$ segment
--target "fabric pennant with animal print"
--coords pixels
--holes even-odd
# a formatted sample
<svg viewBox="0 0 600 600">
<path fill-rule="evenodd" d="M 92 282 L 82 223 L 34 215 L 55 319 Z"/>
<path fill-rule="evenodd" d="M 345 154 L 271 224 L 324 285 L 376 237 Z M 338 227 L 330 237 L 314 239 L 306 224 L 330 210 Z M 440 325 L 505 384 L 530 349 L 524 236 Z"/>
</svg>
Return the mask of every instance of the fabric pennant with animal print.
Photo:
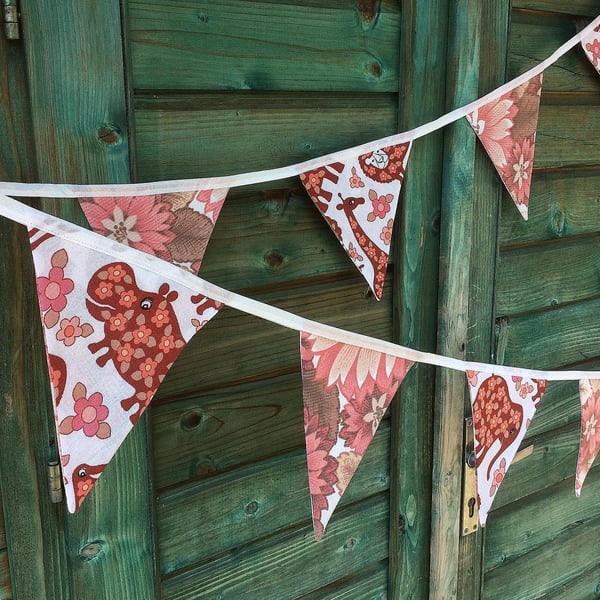
<svg viewBox="0 0 600 600">
<path fill-rule="evenodd" d="M 141 196 L 99 197 L 79 198 L 79 203 L 90 225 L 95 232 L 175 264 L 194 273 L 198 272 L 209 240 L 227 194 L 228 188 L 187 192 L 176 192 Z"/>
<path fill-rule="evenodd" d="M 481 526 L 485 526 L 488 514 L 494 498 L 523 439 L 546 389 L 546 381 L 541 379 L 532 379 L 514 376 L 509 379 L 491 373 L 466 371 L 471 400 L 475 443 L 476 473 L 479 519 Z"/>
<path fill-rule="evenodd" d="M 411 146 L 409 142 L 379 149 L 345 162 L 337 162 L 301 174 L 300 178 L 310 197 L 331 228 L 353 262 L 368 282 L 377 299 L 381 299 L 388 261 L 394 221 L 400 192 Z"/>
<path fill-rule="evenodd" d="M 586 35 L 585 35 L 581 41 L 581 45 L 587 58 L 599 74 L 600 72 L 600 25 L 598 25 Z"/>
<path fill-rule="evenodd" d="M 538 119 L 543 72 L 524 83 L 503 94 L 469 114 L 467 118 L 484 147 L 521 215 L 527 221 L 531 181 L 534 159 L 535 141 Z"/>
<path fill-rule="evenodd" d="M 37 290 L 53 398 L 56 429 L 68 509 L 75 512 L 148 404 L 173 363 L 190 338 L 219 311 L 222 305 L 203 295 L 195 295 L 187 288 L 151 271 L 138 267 L 134 269 L 125 262 L 72 241 L 67 241 L 35 228 L 29 228 L 29 235 L 36 275 Z"/>
<path fill-rule="evenodd" d="M 300 340 L 304 406 L 304 419 L 309 482 L 315 539 L 320 540 L 335 508 L 347 487 L 366 451 L 394 395 L 413 363 L 407 360 L 379 352 L 301 332 Z"/>
<path fill-rule="evenodd" d="M 585 479 L 592 465 L 600 450 L 600 380 L 590 379 L 581 379 L 579 383 L 579 387 L 581 407 L 581 429 L 578 459 L 576 474 L 575 491 L 577 496 L 580 496 L 582 487 Z"/>
</svg>

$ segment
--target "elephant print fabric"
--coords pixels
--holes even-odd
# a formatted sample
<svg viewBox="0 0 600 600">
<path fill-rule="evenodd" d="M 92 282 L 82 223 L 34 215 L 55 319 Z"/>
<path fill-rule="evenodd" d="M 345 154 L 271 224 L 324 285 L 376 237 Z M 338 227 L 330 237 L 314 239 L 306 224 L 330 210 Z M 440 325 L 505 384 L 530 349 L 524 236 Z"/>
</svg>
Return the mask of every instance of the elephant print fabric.
<svg viewBox="0 0 600 600">
<path fill-rule="evenodd" d="M 379 149 L 343 163 L 335 163 L 303 173 L 300 178 L 310 197 L 331 228 L 353 262 L 365 278 L 377 299 L 381 299 L 389 255 L 394 220 L 411 144 L 410 142 Z"/>
<path fill-rule="evenodd" d="M 75 512 L 150 401 L 175 360 L 191 337 L 220 310 L 220 304 L 147 269 L 131 266 L 105 254 L 53 236 L 38 229 L 30 229 L 29 234 L 36 274 L 38 296 L 54 405 L 57 436 L 69 512 Z"/>
<path fill-rule="evenodd" d="M 301 351 L 306 449 L 315 539 L 320 540 L 335 508 L 348 486 L 372 439 L 395 393 L 413 363 L 406 360 L 372 350 L 301 332 Z"/>
<path fill-rule="evenodd" d="M 466 371 L 472 407 L 474 431 L 479 519 L 481 526 L 485 526 L 488 514 L 494 498 L 523 439 L 546 389 L 546 380 L 521 377 L 504 378 L 497 375 L 471 371 Z"/>
</svg>

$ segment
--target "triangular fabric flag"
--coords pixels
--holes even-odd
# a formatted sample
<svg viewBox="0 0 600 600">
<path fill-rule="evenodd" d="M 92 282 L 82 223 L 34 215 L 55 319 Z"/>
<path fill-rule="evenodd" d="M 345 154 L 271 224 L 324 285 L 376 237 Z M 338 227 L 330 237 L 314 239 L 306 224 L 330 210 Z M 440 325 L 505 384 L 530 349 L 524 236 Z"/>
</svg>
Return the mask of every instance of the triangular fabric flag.
<svg viewBox="0 0 600 600">
<path fill-rule="evenodd" d="M 525 435 L 546 388 L 546 380 L 512 376 L 509 380 L 491 373 L 466 371 L 469 387 L 473 419 L 476 466 L 477 495 L 480 525 L 484 527 L 494 498 Z"/>
<path fill-rule="evenodd" d="M 356 266 L 369 284 L 377 299 L 381 299 L 387 266 L 396 210 L 410 150 L 411 142 L 382 148 L 347 161 L 333 163 L 301 174 L 300 178 L 309 195 Z"/>
<path fill-rule="evenodd" d="M 407 360 L 379 352 L 301 332 L 300 340 L 304 407 L 304 417 L 309 483 L 315 539 L 320 540 L 323 536 L 326 525 L 366 451 L 396 391 L 413 363 Z"/>
<path fill-rule="evenodd" d="M 579 383 L 579 387 L 581 407 L 581 429 L 575 488 L 576 496 L 580 496 L 582 487 L 585 479 L 600 449 L 600 380 L 582 379 Z"/>
<path fill-rule="evenodd" d="M 37 290 L 53 397 L 57 436 L 68 508 L 74 513 L 152 398 L 169 369 L 190 338 L 220 310 L 222 304 L 202 295 L 196 295 L 189 289 L 147 269 L 136 267 L 75 242 L 61 239 L 39 229 L 29 228 L 29 234 L 36 275 Z"/>
<path fill-rule="evenodd" d="M 528 209 L 534 154 L 543 72 L 523 84 L 516 87 L 470 113 L 466 117 L 486 150 L 510 195 L 524 219 L 528 220 Z"/>
<path fill-rule="evenodd" d="M 189 192 L 178 192 L 139 196 L 101 197 L 79 198 L 80 205 L 90 225 L 95 232 L 175 264 L 194 273 L 198 272 L 210 237 L 228 191 L 227 188 Z"/>
<path fill-rule="evenodd" d="M 599 74 L 600 72 L 600 24 L 581 39 L 581 45 L 586 56 Z"/>
</svg>

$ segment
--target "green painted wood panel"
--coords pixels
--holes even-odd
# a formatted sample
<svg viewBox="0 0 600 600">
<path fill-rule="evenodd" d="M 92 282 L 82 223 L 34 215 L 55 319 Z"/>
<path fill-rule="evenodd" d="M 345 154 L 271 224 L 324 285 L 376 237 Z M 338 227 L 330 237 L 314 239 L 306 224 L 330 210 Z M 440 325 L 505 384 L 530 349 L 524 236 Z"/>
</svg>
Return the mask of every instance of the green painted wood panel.
<svg viewBox="0 0 600 600">
<path fill-rule="evenodd" d="M 155 0 L 135 1 L 128 2 L 133 85 L 138 89 L 295 90 L 303 92 L 316 90 L 345 91 L 397 91 L 398 61 L 397 43 L 400 12 L 398 3 L 391 0 L 381 2 L 275 2 L 271 0 L 256 2 L 233 0 L 214 2 L 185 0 L 175 3 L 166 3 Z"/>
<path fill-rule="evenodd" d="M 594 17 L 598 15 L 598 4 L 596 0 L 571 0 L 568 4 L 551 0 L 513 0 L 512 4 L 513 8 L 518 8 L 537 11 L 546 11 L 552 13 L 562 13 L 569 16 L 576 15 Z"/>
<path fill-rule="evenodd" d="M 335 586 L 326 586 L 314 592 L 302 596 L 300 600 L 386 600 L 388 596 L 387 592 L 388 566 L 386 561 L 382 561 L 366 573 L 360 573 L 358 576 L 341 583 Z"/>
</svg>

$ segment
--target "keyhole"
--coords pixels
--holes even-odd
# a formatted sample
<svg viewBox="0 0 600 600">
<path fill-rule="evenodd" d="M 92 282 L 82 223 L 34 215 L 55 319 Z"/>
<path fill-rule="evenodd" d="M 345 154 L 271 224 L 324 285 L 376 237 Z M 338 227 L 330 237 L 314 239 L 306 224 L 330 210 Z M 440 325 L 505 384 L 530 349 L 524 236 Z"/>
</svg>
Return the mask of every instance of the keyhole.
<svg viewBox="0 0 600 600">
<path fill-rule="evenodd" d="M 468 502 L 469 514 L 469 518 L 473 518 L 475 509 L 476 499 L 472 497 L 471 497 Z"/>
</svg>

